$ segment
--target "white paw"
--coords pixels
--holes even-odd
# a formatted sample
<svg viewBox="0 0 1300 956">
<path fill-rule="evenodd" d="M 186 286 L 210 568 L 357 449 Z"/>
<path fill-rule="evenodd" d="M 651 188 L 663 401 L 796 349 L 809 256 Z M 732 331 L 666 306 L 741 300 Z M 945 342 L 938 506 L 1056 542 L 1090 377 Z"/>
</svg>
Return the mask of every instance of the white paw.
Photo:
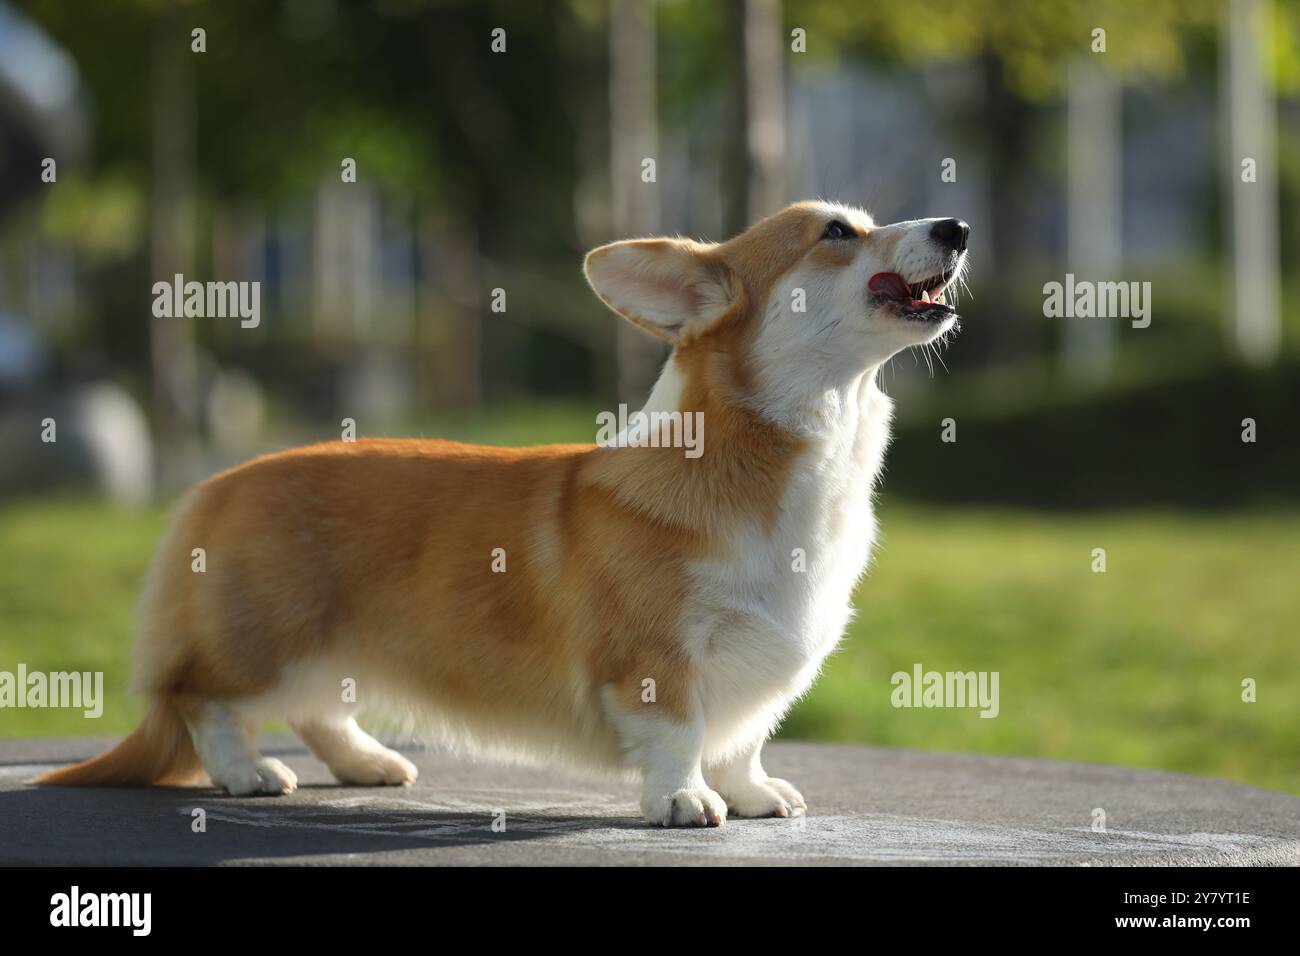
<svg viewBox="0 0 1300 956">
<path fill-rule="evenodd" d="M 642 813 L 649 824 L 669 827 L 705 827 L 720 826 L 725 823 L 727 814 L 726 803 L 719 794 L 703 786 L 680 789 L 668 794 L 645 795 L 642 801 Z"/>
<path fill-rule="evenodd" d="M 807 804 L 804 797 L 792 784 L 782 778 L 766 777 L 765 783 L 783 797 L 794 811 L 807 811 Z"/>
<path fill-rule="evenodd" d="M 413 763 L 399 753 L 385 748 L 372 752 L 358 753 L 348 759 L 346 763 L 331 766 L 331 771 L 339 782 L 344 784 L 368 786 L 391 785 L 412 785 L 418 777 L 418 769 Z"/>
<path fill-rule="evenodd" d="M 276 758 L 263 757 L 252 763 L 233 769 L 216 782 L 234 796 L 244 796 L 261 794 L 280 795 L 294 792 L 297 788 L 297 777 L 285 764 Z"/>
<path fill-rule="evenodd" d="M 779 778 L 767 777 L 760 780 L 746 780 L 725 789 L 728 809 L 734 816 L 751 818 L 774 817 L 790 817 L 806 810 L 806 802 L 800 793 L 788 782 Z"/>
</svg>

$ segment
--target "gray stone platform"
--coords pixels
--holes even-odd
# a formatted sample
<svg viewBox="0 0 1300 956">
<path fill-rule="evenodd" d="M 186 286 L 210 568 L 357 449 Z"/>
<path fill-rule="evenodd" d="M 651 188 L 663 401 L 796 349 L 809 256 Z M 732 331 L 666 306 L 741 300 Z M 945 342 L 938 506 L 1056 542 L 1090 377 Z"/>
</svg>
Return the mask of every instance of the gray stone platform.
<svg viewBox="0 0 1300 956">
<path fill-rule="evenodd" d="M 412 788 L 342 788 L 291 738 L 267 738 L 262 751 L 282 758 L 300 775 L 301 789 L 285 798 L 230 798 L 210 789 L 97 790 L 30 787 L 25 781 L 47 768 L 99 752 L 106 741 L 87 739 L 0 740 L 0 864 L 691 865 L 793 864 L 1100 865 L 1300 864 L 1300 798 L 1213 779 L 1082 764 L 795 743 L 771 744 L 764 752 L 768 771 L 796 783 L 810 803 L 810 814 L 789 820 L 730 820 L 722 829 L 652 830 L 640 821 L 636 787 L 459 758 L 435 751 L 404 751 L 420 766 L 420 781 Z M 194 807 L 206 811 L 206 833 L 190 830 Z M 1106 810 L 1106 833 L 1091 830 L 1094 807 Z M 505 809 L 506 832 L 492 831 L 493 813 Z"/>
</svg>

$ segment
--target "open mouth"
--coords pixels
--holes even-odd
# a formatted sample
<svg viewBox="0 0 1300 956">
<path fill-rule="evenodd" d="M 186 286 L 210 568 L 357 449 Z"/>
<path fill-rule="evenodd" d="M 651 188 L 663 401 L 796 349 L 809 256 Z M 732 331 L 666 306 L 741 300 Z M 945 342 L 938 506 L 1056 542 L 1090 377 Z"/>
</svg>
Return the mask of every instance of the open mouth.
<svg viewBox="0 0 1300 956">
<path fill-rule="evenodd" d="M 875 296 L 896 306 L 905 317 L 920 320 L 932 321 L 955 315 L 956 311 L 944 301 L 944 291 L 954 275 L 954 271 L 948 271 L 911 283 L 906 282 L 899 273 L 885 272 L 874 274 L 869 281 L 869 290 Z"/>
</svg>

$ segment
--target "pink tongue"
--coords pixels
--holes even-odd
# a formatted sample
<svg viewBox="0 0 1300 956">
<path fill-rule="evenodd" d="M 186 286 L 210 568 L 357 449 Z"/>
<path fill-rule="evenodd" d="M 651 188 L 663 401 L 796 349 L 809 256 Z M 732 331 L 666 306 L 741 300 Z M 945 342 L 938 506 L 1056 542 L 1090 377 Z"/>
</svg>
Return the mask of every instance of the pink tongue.
<svg viewBox="0 0 1300 956">
<path fill-rule="evenodd" d="M 888 296 L 892 298 L 911 300 L 912 297 L 908 286 L 899 274 L 892 272 L 874 274 L 869 281 L 869 288 L 871 292 Z"/>
</svg>

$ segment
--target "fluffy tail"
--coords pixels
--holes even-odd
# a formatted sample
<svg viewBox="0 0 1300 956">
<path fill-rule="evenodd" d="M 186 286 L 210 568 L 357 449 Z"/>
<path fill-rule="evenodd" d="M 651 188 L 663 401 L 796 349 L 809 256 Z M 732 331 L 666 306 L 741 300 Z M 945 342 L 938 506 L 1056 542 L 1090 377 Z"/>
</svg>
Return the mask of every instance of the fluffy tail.
<svg viewBox="0 0 1300 956">
<path fill-rule="evenodd" d="M 174 701 L 161 697 L 155 700 L 142 723 L 114 748 L 98 756 L 71 766 L 43 774 L 32 782 L 42 785 L 73 786 L 137 787 L 156 785 L 183 785 L 192 782 L 202 774 L 203 769 L 180 710 Z"/>
</svg>

